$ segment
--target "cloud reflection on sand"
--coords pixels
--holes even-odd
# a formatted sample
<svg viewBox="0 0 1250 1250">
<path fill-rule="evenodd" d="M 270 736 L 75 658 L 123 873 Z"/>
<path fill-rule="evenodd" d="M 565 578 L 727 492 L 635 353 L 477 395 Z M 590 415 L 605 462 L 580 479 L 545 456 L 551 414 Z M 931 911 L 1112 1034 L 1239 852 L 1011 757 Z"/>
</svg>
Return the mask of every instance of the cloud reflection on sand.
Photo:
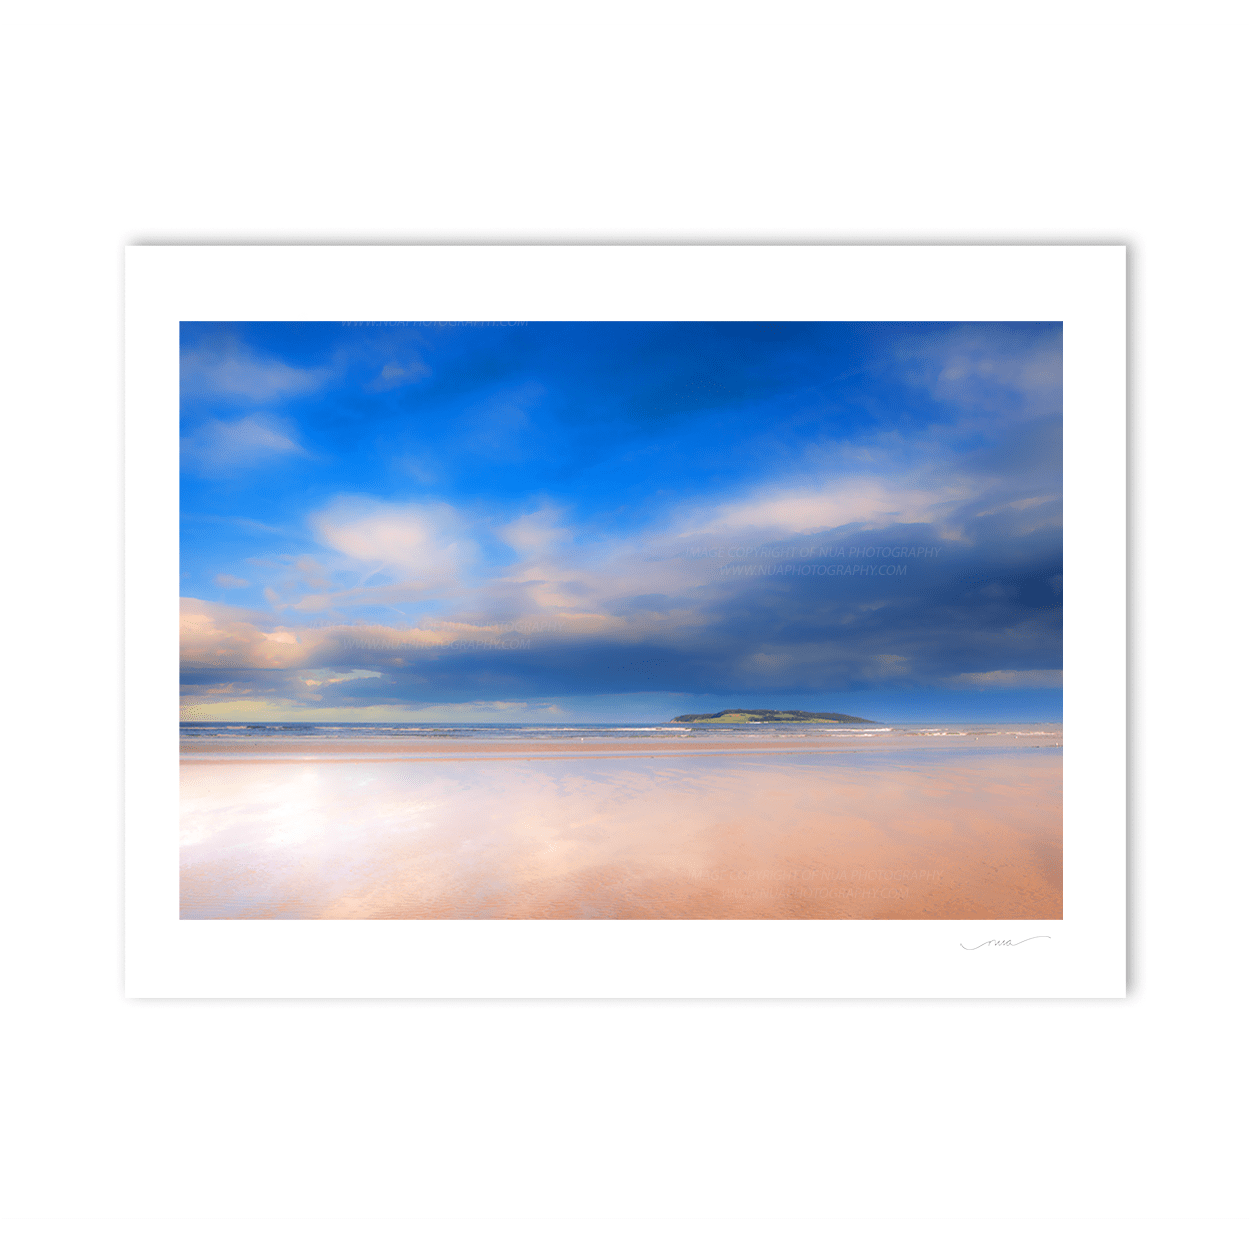
<svg viewBox="0 0 1250 1250">
<path fill-rule="evenodd" d="M 1020 751 L 746 757 L 343 760 L 238 763 L 201 760 L 182 769 L 182 916 L 187 919 L 616 918 L 1058 918 L 1061 914 L 1061 761 L 1057 753 Z"/>
</svg>

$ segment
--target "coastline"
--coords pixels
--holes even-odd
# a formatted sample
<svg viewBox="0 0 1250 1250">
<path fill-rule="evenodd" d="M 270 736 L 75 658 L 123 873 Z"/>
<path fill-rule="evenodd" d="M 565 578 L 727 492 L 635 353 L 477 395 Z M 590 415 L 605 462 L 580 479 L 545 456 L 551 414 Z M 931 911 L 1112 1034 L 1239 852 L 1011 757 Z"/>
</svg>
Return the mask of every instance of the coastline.
<svg viewBox="0 0 1250 1250">
<path fill-rule="evenodd" d="M 1062 750 L 1062 729 L 1005 728 L 989 730 L 855 733 L 820 737 L 803 734 L 732 736 L 733 730 L 716 736 L 658 738 L 624 737 L 608 738 L 589 729 L 584 737 L 528 741 L 515 737 L 472 740 L 415 736 L 316 738 L 241 737 L 181 738 L 180 747 L 181 763 L 190 764 L 213 760 L 326 761 L 358 759 L 433 760 L 453 758 L 476 759 L 535 759 L 559 757 L 650 757 L 824 754 L 836 755 L 922 751 L 980 750 L 990 752 Z"/>
</svg>

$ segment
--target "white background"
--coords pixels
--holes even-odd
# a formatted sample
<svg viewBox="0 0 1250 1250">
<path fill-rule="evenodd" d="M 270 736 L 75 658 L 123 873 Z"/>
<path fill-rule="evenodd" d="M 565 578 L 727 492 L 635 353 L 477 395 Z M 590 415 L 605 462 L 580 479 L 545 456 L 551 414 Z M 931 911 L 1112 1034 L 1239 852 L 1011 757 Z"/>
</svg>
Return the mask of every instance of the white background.
<svg viewBox="0 0 1250 1250">
<path fill-rule="evenodd" d="M 635 4 L 626 9 L 463 5 L 455 28 L 420 6 L 224 3 L 176 23 L 169 6 L 59 6 L 6 34 L 6 481 L 12 821 L 6 839 L 5 1207 L 22 1246 L 94 1245 L 111 1236 L 135 1246 L 546 1245 L 1112 1245 L 1232 1244 L 1241 1168 L 1245 835 L 1229 782 L 1245 758 L 1231 718 L 1243 701 L 1240 546 L 1244 408 L 1243 36 L 1232 5 L 1127 5 L 882 4 L 865 25 L 857 7 Z M 1129 998 L 1073 1002 L 512 1003 L 124 1001 L 120 987 L 120 248 L 151 241 L 627 241 L 1124 242 L 1130 246 L 1134 597 Z"/>
</svg>

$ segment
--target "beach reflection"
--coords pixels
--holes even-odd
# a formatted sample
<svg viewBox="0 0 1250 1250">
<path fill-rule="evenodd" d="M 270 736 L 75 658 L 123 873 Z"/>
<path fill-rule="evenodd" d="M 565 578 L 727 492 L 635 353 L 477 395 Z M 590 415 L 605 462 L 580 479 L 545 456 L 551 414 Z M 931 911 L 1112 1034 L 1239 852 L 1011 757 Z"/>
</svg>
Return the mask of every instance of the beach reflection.
<svg viewBox="0 0 1250 1250">
<path fill-rule="evenodd" d="M 947 751 L 890 754 L 730 757 L 477 759 L 336 759 L 248 762 L 195 760 L 182 768 L 182 912 L 185 919 L 618 918 L 1058 918 L 1062 915 L 1061 760 L 1058 751 Z"/>
</svg>

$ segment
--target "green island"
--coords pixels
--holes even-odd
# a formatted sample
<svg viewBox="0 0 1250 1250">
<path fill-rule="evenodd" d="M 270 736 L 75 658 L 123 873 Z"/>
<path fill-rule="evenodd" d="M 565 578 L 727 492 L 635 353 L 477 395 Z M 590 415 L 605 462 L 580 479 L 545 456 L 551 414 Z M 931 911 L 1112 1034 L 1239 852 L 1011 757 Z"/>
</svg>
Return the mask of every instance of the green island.
<svg viewBox="0 0 1250 1250">
<path fill-rule="evenodd" d="M 878 722 L 839 713 L 813 712 L 795 710 L 783 711 L 755 709 L 728 709 L 718 713 L 700 714 L 688 714 L 675 717 L 670 723 L 731 724 L 756 723 L 801 723 L 830 722 L 864 724 L 874 724 Z"/>
</svg>

